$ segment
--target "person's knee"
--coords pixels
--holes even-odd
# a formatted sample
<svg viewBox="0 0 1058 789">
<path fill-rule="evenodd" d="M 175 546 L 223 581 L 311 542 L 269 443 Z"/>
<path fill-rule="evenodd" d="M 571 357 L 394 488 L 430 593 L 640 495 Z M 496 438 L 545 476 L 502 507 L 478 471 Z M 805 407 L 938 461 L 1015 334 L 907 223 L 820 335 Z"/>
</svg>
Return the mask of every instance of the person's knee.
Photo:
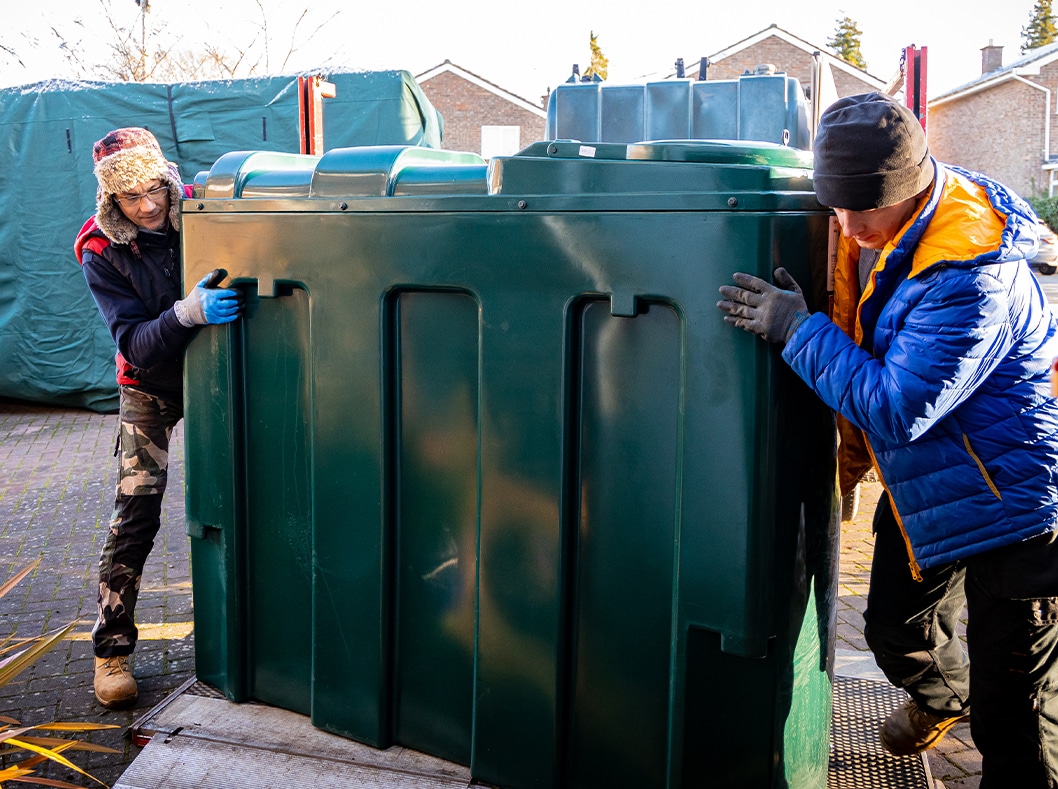
<svg viewBox="0 0 1058 789">
<path fill-rule="evenodd" d="M 160 520 L 162 497 L 158 495 L 120 496 L 116 516 L 112 525 L 116 532 L 112 538 L 111 559 L 114 562 L 141 569 L 152 548 L 160 526 Z"/>
<path fill-rule="evenodd" d="M 893 622 L 871 615 L 869 609 L 864 615 L 864 634 L 866 642 L 873 652 L 880 653 L 906 654 L 919 651 L 930 644 L 931 635 L 928 623 L 901 621 Z"/>
</svg>

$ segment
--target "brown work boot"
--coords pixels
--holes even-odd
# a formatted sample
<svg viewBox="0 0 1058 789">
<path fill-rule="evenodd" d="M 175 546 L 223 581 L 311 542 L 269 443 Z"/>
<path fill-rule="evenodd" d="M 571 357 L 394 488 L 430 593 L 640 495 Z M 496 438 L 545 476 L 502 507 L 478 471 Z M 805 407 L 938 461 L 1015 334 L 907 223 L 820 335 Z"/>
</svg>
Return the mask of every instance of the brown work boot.
<svg viewBox="0 0 1058 789">
<path fill-rule="evenodd" d="M 137 684 L 131 673 L 128 656 L 114 656 L 106 658 L 95 657 L 94 690 L 97 701 L 106 708 L 115 709 L 127 707 L 135 703 L 138 697 Z"/>
<path fill-rule="evenodd" d="M 897 756 L 917 754 L 932 748 L 938 744 L 953 726 L 970 720 L 970 708 L 953 717 L 939 717 L 920 709 L 913 700 L 908 700 L 902 707 L 890 714 L 883 724 L 881 730 L 881 741 L 886 750 Z"/>
</svg>

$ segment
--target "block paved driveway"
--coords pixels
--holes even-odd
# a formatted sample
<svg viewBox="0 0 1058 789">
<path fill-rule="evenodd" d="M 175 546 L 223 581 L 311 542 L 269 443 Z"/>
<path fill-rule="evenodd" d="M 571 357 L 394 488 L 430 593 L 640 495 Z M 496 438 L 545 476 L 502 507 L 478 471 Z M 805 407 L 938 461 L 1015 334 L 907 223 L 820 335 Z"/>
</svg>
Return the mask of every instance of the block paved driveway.
<svg viewBox="0 0 1058 789">
<path fill-rule="evenodd" d="M 77 620 L 74 634 L 0 691 L 0 713 L 30 725 L 59 720 L 113 723 L 123 728 L 77 736 L 121 750 L 119 754 L 73 753 L 70 759 L 108 785 L 114 783 L 139 751 L 124 740 L 123 729 L 193 675 L 192 602 L 189 563 L 189 542 L 184 530 L 182 423 L 174 436 L 169 490 L 164 499 L 162 527 L 143 576 L 137 611 L 141 639 L 133 663 L 140 690 L 138 705 L 128 711 L 107 711 L 95 702 L 92 692 L 92 656 L 89 635 L 96 608 L 98 557 L 111 515 L 117 471 L 115 449 L 117 414 L 103 415 L 80 409 L 55 408 L 0 399 L 0 583 L 40 557 L 41 565 L 0 602 L 0 638 L 34 636 Z M 56 765 L 41 774 L 88 786 L 90 780 Z"/>
</svg>

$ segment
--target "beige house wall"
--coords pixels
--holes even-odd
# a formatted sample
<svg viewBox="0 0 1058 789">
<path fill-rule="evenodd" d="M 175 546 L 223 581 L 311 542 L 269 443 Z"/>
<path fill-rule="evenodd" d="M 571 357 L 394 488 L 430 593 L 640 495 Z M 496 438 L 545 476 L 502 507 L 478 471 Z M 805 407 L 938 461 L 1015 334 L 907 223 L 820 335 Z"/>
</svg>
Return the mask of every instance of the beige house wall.
<svg viewBox="0 0 1058 789">
<path fill-rule="evenodd" d="M 927 132 L 931 151 L 938 160 L 981 172 L 1000 181 L 1025 196 L 1047 194 L 1049 177 L 1043 169 L 1047 116 L 1053 124 L 1054 96 L 1052 91 L 1050 108 L 1045 92 L 1021 81 L 1010 79 L 989 88 L 930 107 L 927 117 Z"/>
<path fill-rule="evenodd" d="M 707 67 L 707 79 L 735 79 L 747 72 L 752 73 L 758 64 L 774 64 L 777 71 L 783 71 L 795 78 L 804 86 L 811 85 L 814 60 L 811 53 L 776 36 L 770 36 L 757 43 L 740 50 Z"/>
<path fill-rule="evenodd" d="M 422 82 L 420 86 L 430 101 L 440 112 L 444 121 L 442 147 L 449 150 L 481 152 L 481 126 L 487 125 L 520 127 L 520 143 L 523 147 L 533 142 L 543 140 L 546 128 L 546 119 L 533 113 L 502 97 L 450 71 L 444 71 Z"/>
<path fill-rule="evenodd" d="M 805 89 L 811 86 L 814 61 L 812 53 L 781 38 L 773 35 L 728 56 L 707 67 L 707 79 L 736 79 L 747 71 L 752 73 L 759 64 L 773 64 L 777 71 L 781 71 L 798 80 Z M 835 88 L 839 97 L 876 90 L 875 85 L 841 69 L 832 69 Z"/>
</svg>

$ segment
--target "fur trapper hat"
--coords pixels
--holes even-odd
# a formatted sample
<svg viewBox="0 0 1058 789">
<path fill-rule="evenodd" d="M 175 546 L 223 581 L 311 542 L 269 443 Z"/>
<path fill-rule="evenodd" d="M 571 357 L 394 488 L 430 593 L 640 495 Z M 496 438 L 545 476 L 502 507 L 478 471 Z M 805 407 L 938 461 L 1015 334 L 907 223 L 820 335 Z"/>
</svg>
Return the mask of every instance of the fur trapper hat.
<svg viewBox="0 0 1058 789">
<path fill-rule="evenodd" d="M 113 243 L 128 243 L 135 239 L 140 228 L 124 214 L 114 198 L 116 194 L 130 191 L 143 184 L 157 179 L 168 185 L 170 201 L 169 220 L 172 227 L 179 230 L 180 201 L 183 197 L 182 182 L 176 164 L 167 161 L 154 135 L 145 128 L 129 127 L 111 131 L 93 146 L 94 171 L 98 182 L 96 209 L 96 224 Z"/>
</svg>

